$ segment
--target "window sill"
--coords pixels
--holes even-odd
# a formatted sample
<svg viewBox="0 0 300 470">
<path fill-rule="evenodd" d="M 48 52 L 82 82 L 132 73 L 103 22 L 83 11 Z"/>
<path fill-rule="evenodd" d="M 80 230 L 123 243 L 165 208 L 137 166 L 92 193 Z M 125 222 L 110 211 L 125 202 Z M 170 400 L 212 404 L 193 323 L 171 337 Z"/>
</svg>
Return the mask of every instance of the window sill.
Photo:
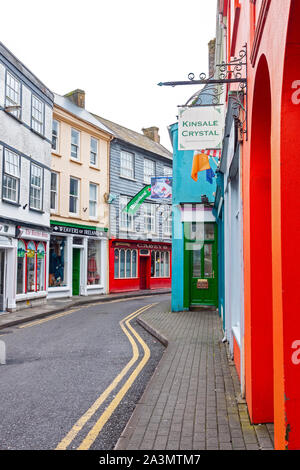
<svg viewBox="0 0 300 470">
<path fill-rule="evenodd" d="M 46 213 L 43 211 L 43 210 L 30 207 L 29 206 L 29 210 L 35 212 L 42 214 Z"/>
<path fill-rule="evenodd" d="M 32 292 L 25 294 L 17 294 L 16 297 L 16 301 L 28 300 L 38 298 L 42 298 L 47 296 L 47 291 L 41 291 L 39 292 Z"/>
<path fill-rule="evenodd" d="M 62 286 L 50 287 L 49 285 L 48 289 L 48 293 L 52 292 L 56 292 L 69 291 L 70 289 L 70 287 L 66 286 Z"/>
<path fill-rule="evenodd" d="M 40 137 L 44 139 L 45 139 L 45 138 L 44 134 L 41 133 L 37 131 L 31 127 L 31 129 L 30 127 L 31 131 Z"/>
<path fill-rule="evenodd" d="M 58 153 L 53 150 L 52 151 L 52 155 L 57 157 L 62 158 L 62 155 Z"/>
<path fill-rule="evenodd" d="M 8 115 L 9 115 L 17 121 L 18 123 L 23 124 L 23 120 L 22 122 L 21 118 L 19 118 L 13 114 L 11 114 L 13 113 L 9 111 L 4 108 L 5 113 Z"/>
<path fill-rule="evenodd" d="M 81 221 L 81 216 L 77 214 L 71 213 L 69 211 L 69 217 L 75 219 L 80 219 Z"/>
<path fill-rule="evenodd" d="M 101 171 L 99 167 L 95 166 L 90 164 L 89 166 L 92 170 L 93 169 L 97 171 Z"/>
<path fill-rule="evenodd" d="M 87 289 L 90 290 L 102 289 L 105 287 L 101 284 L 97 285 L 87 285 Z"/>
<path fill-rule="evenodd" d="M 131 181 L 136 182 L 137 182 L 137 180 L 133 178 L 128 177 L 121 175 L 119 175 L 120 178 Z"/>
<path fill-rule="evenodd" d="M 70 158 L 70 162 L 71 161 L 79 165 L 80 165 L 84 164 L 79 160 L 73 159 L 75 158 Z"/>
<path fill-rule="evenodd" d="M 17 207 L 21 207 L 21 204 L 18 203 L 13 201 L 8 200 L 4 198 L 2 198 L 2 202 L 12 205 L 16 206 Z"/>
</svg>

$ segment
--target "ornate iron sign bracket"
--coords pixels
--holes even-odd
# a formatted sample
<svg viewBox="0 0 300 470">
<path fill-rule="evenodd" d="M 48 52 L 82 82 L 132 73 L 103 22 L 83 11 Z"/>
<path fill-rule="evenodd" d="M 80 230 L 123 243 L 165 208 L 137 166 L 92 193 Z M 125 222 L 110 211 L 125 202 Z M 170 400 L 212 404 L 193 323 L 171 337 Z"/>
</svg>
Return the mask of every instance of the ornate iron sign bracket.
<svg viewBox="0 0 300 470">
<path fill-rule="evenodd" d="M 188 76 L 189 81 L 162 82 L 157 85 L 162 86 L 169 86 L 173 87 L 183 85 L 206 85 L 203 89 L 192 96 L 184 106 L 204 106 L 222 104 L 220 101 L 224 91 L 224 85 L 235 85 L 231 91 L 235 91 L 231 98 L 234 102 L 234 109 L 237 111 L 235 119 L 240 131 L 241 135 L 245 135 L 245 139 L 248 140 L 248 121 L 247 117 L 248 109 L 247 78 L 247 45 L 246 43 L 239 53 L 238 57 L 234 57 L 229 63 L 222 62 L 221 64 L 217 64 L 215 72 L 213 76 L 209 77 L 204 73 L 199 74 L 199 79 L 195 79 L 195 75 L 191 72 Z"/>
</svg>

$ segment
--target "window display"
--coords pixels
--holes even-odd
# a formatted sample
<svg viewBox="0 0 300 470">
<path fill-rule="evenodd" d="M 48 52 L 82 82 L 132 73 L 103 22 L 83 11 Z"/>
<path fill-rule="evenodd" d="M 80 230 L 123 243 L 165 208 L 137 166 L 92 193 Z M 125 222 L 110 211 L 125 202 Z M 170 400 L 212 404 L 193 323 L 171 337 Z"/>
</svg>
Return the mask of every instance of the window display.
<svg viewBox="0 0 300 470">
<path fill-rule="evenodd" d="M 17 261 L 17 294 L 24 294 L 45 291 L 46 289 L 45 275 L 46 259 L 46 247 L 45 243 L 41 242 L 18 240 Z"/>
<path fill-rule="evenodd" d="M 170 253 L 166 252 L 152 251 L 151 254 L 151 277 L 160 278 L 169 278 L 170 276 Z"/>
<path fill-rule="evenodd" d="M 101 246 L 100 241 L 88 239 L 88 247 L 87 278 L 87 285 L 99 285 L 101 278 L 100 273 L 101 267 L 100 263 L 101 257 Z"/>
<path fill-rule="evenodd" d="M 36 290 L 39 291 L 44 291 L 45 289 L 45 248 L 43 243 L 39 243 L 37 247 L 36 257 L 37 259 L 37 281 Z"/>
<path fill-rule="evenodd" d="M 115 279 L 122 278 L 137 278 L 137 250 L 123 249 L 114 249 L 114 275 Z"/>
<path fill-rule="evenodd" d="M 25 266 L 26 248 L 25 243 L 21 240 L 18 241 L 17 260 L 17 294 L 21 294 L 25 293 Z"/>
<path fill-rule="evenodd" d="M 50 241 L 49 267 L 49 287 L 62 287 L 67 285 L 66 278 L 66 237 L 51 236 Z"/>
<path fill-rule="evenodd" d="M 30 241 L 27 245 L 27 292 L 35 292 L 36 285 L 35 284 L 35 263 L 36 259 L 35 243 Z"/>
</svg>

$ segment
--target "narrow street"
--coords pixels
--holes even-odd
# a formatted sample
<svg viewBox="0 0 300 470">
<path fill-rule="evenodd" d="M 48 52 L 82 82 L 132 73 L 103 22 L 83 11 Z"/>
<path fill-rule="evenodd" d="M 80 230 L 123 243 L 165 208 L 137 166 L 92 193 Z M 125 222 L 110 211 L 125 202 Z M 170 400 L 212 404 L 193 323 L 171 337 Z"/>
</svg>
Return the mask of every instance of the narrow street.
<svg viewBox="0 0 300 470">
<path fill-rule="evenodd" d="M 142 312 L 163 301 L 168 303 L 169 295 L 161 295 L 123 301 L 114 301 L 71 310 L 36 321 L 5 329 L 0 331 L 0 340 L 5 341 L 7 352 L 7 364 L 0 366 L 0 391 L 1 397 L 0 416 L 0 449 L 112 449 L 120 436 L 164 351 L 164 347 L 136 323 L 136 317 Z"/>
</svg>

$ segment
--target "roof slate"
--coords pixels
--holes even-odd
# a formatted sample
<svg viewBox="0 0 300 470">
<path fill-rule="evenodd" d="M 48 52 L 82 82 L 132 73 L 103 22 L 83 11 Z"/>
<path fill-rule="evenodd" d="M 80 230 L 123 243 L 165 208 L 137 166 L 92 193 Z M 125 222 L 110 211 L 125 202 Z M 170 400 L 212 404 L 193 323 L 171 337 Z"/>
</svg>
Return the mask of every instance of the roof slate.
<svg viewBox="0 0 300 470">
<path fill-rule="evenodd" d="M 113 122 L 106 119 L 97 115 L 94 115 L 96 119 L 100 121 L 104 125 L 109 128 L 115 137 L 121 140 L 131 144 L 137 147 L 143 148 L 143 149 L 166 158 L 170 160 L 174 159 L 172 153 L 165 148 L 165 147 L 149 138 L 144 135 Z"/>
</svg>

